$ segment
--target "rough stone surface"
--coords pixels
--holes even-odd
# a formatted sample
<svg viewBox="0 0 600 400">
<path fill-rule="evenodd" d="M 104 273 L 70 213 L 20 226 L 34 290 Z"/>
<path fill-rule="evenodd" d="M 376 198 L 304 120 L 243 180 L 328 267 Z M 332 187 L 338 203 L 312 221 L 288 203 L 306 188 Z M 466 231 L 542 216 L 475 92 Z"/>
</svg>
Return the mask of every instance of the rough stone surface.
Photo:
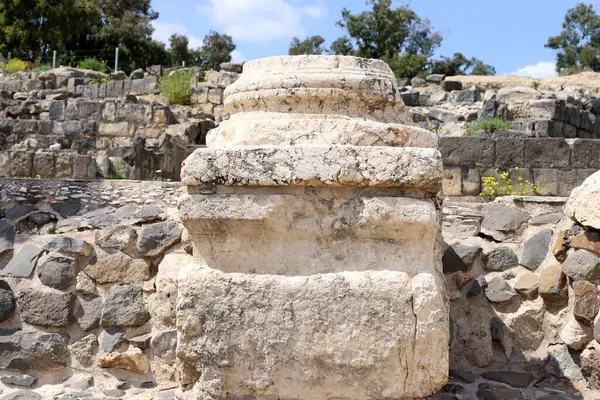
<svg viewBox="0 0 600 400">
<path fill-rule="evenodd" d="M 37 267 L 37 273 L 40 280 L 44 285 L 60 290 L 65 290 L 69 289 L 75 280 L 76 269 L 77 265 L 75 259 L 70 257 L 59 255 L 61 254 L 51 254 Z"/>
<path fill-rule="evenodd" d="M 33 245 L 25 244 L 21 248 L 6 266 L 4 269 L 0 270 L 0 276 L 10 276 L 22 278 L 28 278 L 31 274 L 43 252 L 43 250 Z"/>
<path fill-rule="evenodd" d="M 263 379 L 251 381 L 254 388 L 264 391 L 269 387 L 265 382 L 282 382 L 292 379 L 299 385 L 302 381 L 302 391 L 308 399 L 318 389 L 312 386 L 313 378 L 303 376 L 298 370 L 309 368 L 319 373 L 321 387 L 334 370 L 343 372 L 344 382 L 355 390 L 363 392 L 368 389 L 356 383 L 365 379 L 380 381 L 392 371 L 396 371 L 387 383 L 385 392 L 377 391 L 377 396 L 399 397 L 398 393 L 428 391 L 422 379 L 397 382 L 398 371 L 408 371 L 415 362 L 446 369 L 448 364 L 425 359 L 428 353 L 439 360 L 446 353 L 447 331 L 431 322 L 420 321 L 421 316 L 427 316 L 427 321 L 444 317 L 442 299 L 437 296 L 434 282 L 418 275 L 411 281 L 404 273 L 390 272 L 348 273 L 328 274 L 315 277 L 288 277 L 243 275 L 233 276 L 214 271 L 185 267 L 179 289 L 183 307 L 178 308 L 178 324 L 180 337 L 177 351 L 179 358 L 193 365 L 200 371 L 212 364 L 210 359 L 227 357 L 230 366 L 220 371 L 230 379 L 240 380 L 250 371 Z M 276 337 L 278 343 L 295 343 L 293 347 L 278 348 L 278 364 L 253 363 L 256 356 L 245 353 L 260 343 L 271 348 Z M 340 338 L 349 334 L 348 329 L 356 334 L 359 328 L 363 338 L 361 346 L 346 347 Z M 434 329 L 442 340 L 423 342 L 418 335 L 430 334 Z M 357 325 L 337 322 L 339 318 L 344 320 L 358 318 L 364 322 Z M 283 384 L 276 389 L 285 398 L 288 390 L 299 391 Z M 316 313 L 328 316 L 326 321 L 310 318 Z M 224 315 L 228 315 L 228 323 L 224 325 L 217 323 Z M 396 347 L 400 343 L 412 343 L 417 347 L 408 346 Z M 261 302 L 261 307 L 247 306 L 255 301 Z M 408 302 L 413 295 L 414 313 Z M 205 316 L 201 322 L 196 318 L 199 313 Z M 439 350 L 430 353 L 432 346 L 439 346 Z M 417 324 L 416 336 L 410 325 Z M 239 306 L 246 308 L 242 314 L 238 313 Z M 205 380 L 202 387 L 211 390 Z M 385 324 L 378 322 L 379 318 L 385 318 Z M 286 364 L 285 370 L 276 366 Z M 243 314 L 254 316 L 249 320 Z M 267 321 L 280 321 L 273 325 Z M 388 337 L 398 338 L 388 342 Z M 323 323 L 329 328 L 323 330 Z"/>
<path fill-rule="evenodd" d="M 98 358 L 98 363 L 101 368 L 115 368 L 139 374 L 146 374 L 150 368 L 150 363 L 147 357 L 143 354 L 141 350 L 137 348 L 134 348 L 122 353 L 101 354 Z"/>
<path fill-rule="evenodd" d="M 111 353 L 116 351 L 121 344 L 125 343 L 125 330 L 120 328 L 107 328 L 103 330 L 100 336 L 100 344 L 101 350 L 105 353 Z"/>
<path fill-rule="evenodd" d="M 476 260 L 480 255 L 482 251 L 481 247 L 469 246 L 456 243 L 451 246 L 445 245 L 442 260 L 444 273 L 453 273 L 459 271 L 466 272 L 470 270 Z"/>
<path fill-rule="evenodd" d="M 163 331 L 158 333 L 152 337 L 151 344 L 153 350 L 153 354 L 158 357 L 168 362 L 175 362 L 175 351 L 177 344 L 177 330 L 170 330 L 168 331 Z"/>
<path fill-rule="evenodd" d="M 573 313 L 575 317 L 583 321 L 583 322 L 591 325 L 599 311 L 598 294 L 598 290 L 595 284 L 585 281 L 577 281 L 573 283 L 574 295 L 575 295 Z"/>
<path fill-rule="evenodd" d="M 73 310 L 73 314 L 80 326 L 85 332 L 98 327 L 99 325 L 102 312 L 102 299 L 99 297 L 95 297 L 89 300 L 79 296 L 75 301 L 75 305 Z"/>
<path fill-rule="evenodd" d="M 600 232 L 592 231 L 594 232 L 586 231 L 578 234 L 572 238 L 569 244 L 571 248 L 587 250 L 594 253 L 596 255 L 600 255 Z"/>
<path fill-rule="evenodd" d="M 122 253 L 117 253 L 98 260 L 96 263 L 85 268 L 85 273 L 99 284 L 116 283 L 140 283 L 148 279 L 150 275 L 149 266 L 144 260 L 134 259 L 127 255 Z"/>
<path fill-rule="evenodd" d="M 539 277 L 537 274 L 530 272 L 524 272 L 518 276 L 516 280 L 513 285 L 514 289 L 518 292 L 522 294 L 527 298 L 534 298 L 537 293 L 539 282 Z"/>
<path fill-rule="evenodd" d="M 76 281 L 76 291 L 84 295 L 95 295 L 97 292 L 94 282 L 92 280 L 85 272 L 81 271 L 77 276 Z"/>
<path fill-rule="evenodd" d="M 91 255 L 93 251 L 93 246 L 81 239 L 78 239 L 65 236 L 58 236 L 54 238 L 44 247 L 47 251 L 63 253 L 71 255 L 80 256 L 86 257 Z"/>
<path fill-rule="evenodd" d="M 53 370 L 62 368 L 68 365 L 69 359 L 69 354 L 67 348 L 68 338 L 64 335 L 57 333 L 33 332 L 0 330 L 0 368 L 6 369 L 21 370 L 35 369 L 40 370 Z"/>
<path fill-rule="evenodd" d="M 90 367 L 94 362 L 94 357 L 96 352 L 98 348 L 98 342 L 97 338 L 95 334 L 89 334 L 76 342 L 70 345 L 69 348 L 75 359 L 82 365 L 86 367 Z"/>
<path fill-rule="evenodd" d="M 9 284 L 5 281 L 0 280 L 0 323 L 10 318 L 14 315 L 16 308 L 16 299 L 12 290 Z"/>
<path fill-rule="evenodd" d="M 2 219 L 0 222 L 0 256 L 8 252 L 9 251 L 13 250 L 14 242 L 15 237 L 16 233 L 14 225 L 7 221 Z"/>
<path fill-rule="evenodd" d="M 150 316 L 145 307 L 141 288 L 131 285 L 112 286 L 106 295 L 103 309 L 101 322 L 103 327 L 138 326 L 142 325 L 148 321 Z"/>
<path fill-rule="evenodd" d="M 137 233 L 135 229 L 129 226 L 123 225 L 96 232 L 95 243 L 103 249 L 108 250 L 122 251 L 130 247 L 137 240 Z"/>
<path fill-rule="evenodd" d="M 485 289 L 485 294 L 488 299 L 492 302 L 499 303 L 508 301 L 512 299 L 518 295 L 513 288 L 503 279 L 499 277 L 495 277 L 488 281 L 488 285 Z"/>
<path fill-rule="evenodd" d="M 482 222 L 482 232 L 489 235 L 498 240 L 502 240 L 518 231 L 522 226 L 531 217 L 525 213 L 508 206 L 497 204 L 489 204 L 484 209 L 484 218 Z"/>
<path fill-rule="evenodd" d="M 546 302 L 553 303 L 561 303 L 567 300 L 568 293 L 566 276 L 562 271 L 561 265 L 554 263 L 542 269 L 540 273 L 539 291 L 540 295 Z"/>
<path fill-rule="evenodd" d="M 503 271 L 509 269 L 518 265 L 518 259 L 516 255 L 511 248 L 503 246 L 499 247 L 496 247 L 485 255 L 485 266 L 486 270 L 491 271 Z"/>
<path fill-rule="evenodd" d="M 600 279 L 600 258 L 593 254 L 585 250 L 579 250 L 568 255 L 568 256 L 563 265 L 563 272 L 573 280 L 581 280 L 594 281 Z"/>
<path fill-rule="evenodd" d="M 71 303 L 72 295 L 69 293 L 44 292 L 33 289 L 25 289 L 19 293 L 18 300 L 18 304 L 22 320 L 30 324 L 44 326 L 62 327 L 68 324 L 71 311 Z"/>
<path fill-rule="evenodd" d="M 536 270 L 542 263 L 546 257 L 552 238 L 553 233 L 552 229 L 544 229 L 525 241 L 521 257 L 520 264 L 531 270 Z"/>
<path fill-rule="evenodd" d="M 154 257 L 163 253 L 169 248 L 175 244 L 181 239 L 182 225 L 175 221 L 166 221 L 164 222 L 155 223 L 141 229 L 137 241 L 137 248 L 140 253 L 146 256 Z"/>
<path fill-rule="evenodd" d="M 22 391 L 17 391 L 6 395 L 1 397 L 0 399 L 3 400 L 42 400 L 42 396 L 39 394 L 32 391 L 24 390 L 20 390 Z"/>
<path fill-rule="evenodd" d="M 600 172 L 596 172 L 585 180 L 582 185 L 573 190 L 565 206 L 565 214 L 582 225 L 596 229 L 600 229 L 600 208 L 596 206 L 595 200 L 600 196 Z"/>
<path fill-rule="evenodd" d="M 0 382 L 6 385 L 10 385 L 26 387 L 31 387 L 37 382 L 37 378 L 33 376 L 25 374 L 21 374 L 17 375 L 8 375 L 0 376 Z"/>
<path fill-rule="evenodd" d="M 593 331 L 591 327 L 584 325 L 572 315 L 569 315 L 560 333 L 560 337 L 565 344 L 571 349 L 578 351 L 583 349 L 593 338 Z"/>
<path fill-rule="evenodd" d="M 528 387 L 530 383 L 534 381 L 534 377 L 531 373 L 525 372 L 501 371 L 489 371 L 491 372 L 486 372 L 481 375 L 485 379 L 494 381 L 504 383 L 511 386 L 519 388 L 524 388 Z"/>
<path fill-rule="evenodd" d="M 600 353 L 597 349 L 590 348 L 583 351 L 581 355 L 581 371 L 584 376 L 591 387 L 597 390 L 600 390 Z"/>
<path fill-rule="evenodd" d="M 583 376 L 579 366 L 576 364 L 568 350 L 567 346 L 563 344 L 564 345 L 553 345 L 548 347 L 548 357 L 545 368 L 547 372 L 558 377 L 562 377 L 574 380 L 579 380 L 583 379 Z"/>
</svg>

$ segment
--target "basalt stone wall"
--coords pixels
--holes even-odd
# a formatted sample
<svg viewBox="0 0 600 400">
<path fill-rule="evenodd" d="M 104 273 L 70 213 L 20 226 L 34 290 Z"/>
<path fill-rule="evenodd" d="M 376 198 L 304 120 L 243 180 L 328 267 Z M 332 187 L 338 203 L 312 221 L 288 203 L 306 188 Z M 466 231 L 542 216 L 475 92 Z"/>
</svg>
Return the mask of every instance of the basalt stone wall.
<svg viewBox="0 0 600 400">
<path fill-rule="evenodd" d="M 31 398 L 71 398 L 76 395 L 98 398 L 131 398 L 143 391 L 162 398 L 187 398 L 180 388 L 198 377 L 174 360 L 177 346 L 175 302 L 179 291 L 178 280 L 179 269 L 192 261 L 192 246 L 180 225 L 176 204 L 183 191 L 182 184 L 163 182 L 12 179 L 0 179 L 0 345 L 0 381 L 2 396 L 26 391 Z M 597 271 L 600 265 L 600 237 L 597 232 L 573 222 L 563 214 L 564 198 L 538 197 L 518 197 L 487 204 L 446 202 L 443 211 L 443 269 L 450 299 L 451 334 L 449 383 L 431 399 L 585 399 L 599 397 L 598 326 Z"/>
<path fill-rule="evenodd" d="M 600 152 L 600 141 L 581 139 L 568 140 L 560 138 L 531 138 L 509 137 L 488 138 L 468 137 L 440 137 L 440 145 L 444 166 L 443 192 L 447 196 L 478 196 L 482 190 L 482 177 L 497 176 L 499 172 L 519 167 L 518 176 L 535 184 L 540 195 L 558 196 L 568 196 L 573 188 L 577 187 L 589 176 L 600 168 L 600 160 L 597 156 Z"/>
</svg>

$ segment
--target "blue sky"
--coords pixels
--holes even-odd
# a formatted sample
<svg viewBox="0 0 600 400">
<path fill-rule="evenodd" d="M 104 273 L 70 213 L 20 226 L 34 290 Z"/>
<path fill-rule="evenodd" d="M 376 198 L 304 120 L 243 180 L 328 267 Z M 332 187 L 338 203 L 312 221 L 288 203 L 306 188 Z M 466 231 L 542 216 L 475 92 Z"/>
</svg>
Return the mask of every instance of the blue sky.
<svg viewBox="0 0 600 400">
<path fill-rule="evenodd" d="M 494 65 L 499 75 L 512 74 L 541 77 L 554 75 L 555 52 L 543 47 L 548 37 L 559 33 L 563 18 L 567 10 L 577 4 L 577 0 L 411 0 L 409 4 L 421 17 L 430 19 L 434 28 L 442 33 L 444 40 L 436 55 L 450 56 L 455 52 L 461 52 L 468 57 L 476 57 L 487 63 Z M 291 38 L 295 36 L 303 37 L 318 34 L 326 38 L 328 44 L 344 33 L 334 23 L 339 20 L 343 6 L 356 13 L 367 8 L 366 0 L 153 0 L 152 5 L 161 15 L 154 23 L 156 39 L 166 42 L 172 33 L 187 34 L 193 47 L 200 47 L 202 38 L 211 29 L 231 35 L 238 47 L 233 56 L 235 61 L 244 61 L 267 56 L 287 54 Z M 587 0 L 598 8 L 600 0 Z"/>
</svg>

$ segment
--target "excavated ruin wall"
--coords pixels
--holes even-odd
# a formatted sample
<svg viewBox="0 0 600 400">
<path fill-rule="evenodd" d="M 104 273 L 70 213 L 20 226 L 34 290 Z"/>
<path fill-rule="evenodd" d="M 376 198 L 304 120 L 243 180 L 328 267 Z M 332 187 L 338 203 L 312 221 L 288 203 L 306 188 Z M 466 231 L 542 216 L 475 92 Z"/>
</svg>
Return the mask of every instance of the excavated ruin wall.
<svg viewBox="0 0 600 400">
<path fill-rule="evenodd" d="M 98 395 L 111 390 L 129 399 L 139 391 L 162 391 L 164 396 L 174 396 L 180 385 L 195 381 L 197 376 L 175 361 L 177 271 L 191 261 L 191 246 L 179 221 L 176 203 L 184 188 L 178 183 L 157 182 L 13 179 L 0 179 L 0 342 L 9 346 L 0 346 L 0 376 L 12 376 L 24 373 L 39 379 L 30 389 L 0 382 L 4 394 L 20 390 L 32 390 L 43 395 L 84 391 Z M 450 297 L 450 383 L 432 399 L 507 398 L 563 399 L 592 398 L 600 387 L 597 342 L 600 327 L 595 284 L 587 282 L 598 278 L 600 235 L 575 223 L 563 214 L 565 198 L 540 197 L 516 198 L 486 204 L 446 202 L 443 215 L 444 252 L 443 266 Z M 589 276 L 573 278 L 573 266 L 580 257 L 586 260 Z M 32 353 L 32 343 L 45 343 Z"/>
</svg>

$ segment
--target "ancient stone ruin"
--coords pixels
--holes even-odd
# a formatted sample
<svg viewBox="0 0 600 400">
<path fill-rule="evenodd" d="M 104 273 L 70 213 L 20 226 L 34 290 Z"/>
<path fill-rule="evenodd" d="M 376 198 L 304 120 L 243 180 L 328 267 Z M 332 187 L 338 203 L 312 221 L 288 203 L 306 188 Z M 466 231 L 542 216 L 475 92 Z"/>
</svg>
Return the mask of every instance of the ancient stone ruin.
<svg viewBox="0 0 600 400">
<path fill-rule="evenodd" d="M 405 123 L 405 109 L 388 65 L 380 61 L 334 56 L 271 57 L 247 63 L 240 79 L 226 89 L 225 107 L 232 117 L 208 134 L 208 147 L 196 150 L 184 163 L 181 180 L 189 192 L 180 203 L 181 218 L 194 244 L 195 262 L 180 273 L 177 315 L 178 342 L 177 357 L 197 376 L 196 397 L 200 399 L 245 398 L 252 395 L 270 399 L 395 399 L 427 396 L 439 390 L 447 381 L 449 328 L 447 298 L 441 268 L 440 196 L 442 167 L 435 134 Z"/>
</svg>

